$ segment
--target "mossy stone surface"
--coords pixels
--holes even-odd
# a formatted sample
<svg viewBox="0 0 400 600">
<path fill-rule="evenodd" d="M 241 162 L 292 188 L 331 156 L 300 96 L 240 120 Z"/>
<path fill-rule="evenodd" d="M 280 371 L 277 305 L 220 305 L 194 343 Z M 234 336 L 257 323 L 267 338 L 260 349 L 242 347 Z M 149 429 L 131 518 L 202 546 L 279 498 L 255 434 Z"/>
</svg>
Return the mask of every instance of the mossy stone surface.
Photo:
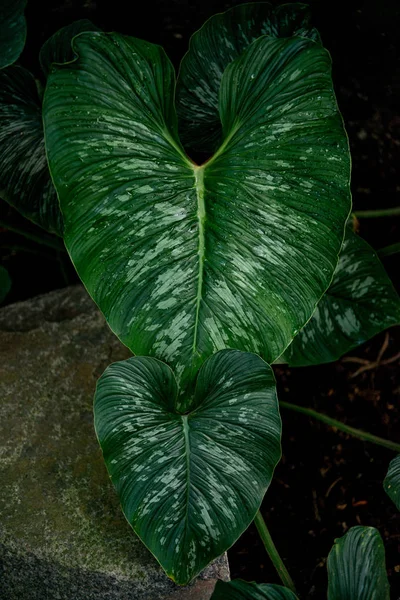
<svg viewBox="0 0 400 600">
<path fill-rule="evenodd" d="M 93 428 L 92 404 L 96 380 L 109 363 L 129 357 L 129 352 L 110 331 L 103 318 L 83 288 L 79 286 L 66 289 L 4 308 L 0 312 L 0 532 L 0 599 L 5 600 L 132 600 L 183 599 L 204 600 L 210 598 L 216 579 L 229 577 L 226 556 L 214 563 L 190 586 L 181 589 L 171 582 L 126 522 L 107 474 Z"/>
</svg>

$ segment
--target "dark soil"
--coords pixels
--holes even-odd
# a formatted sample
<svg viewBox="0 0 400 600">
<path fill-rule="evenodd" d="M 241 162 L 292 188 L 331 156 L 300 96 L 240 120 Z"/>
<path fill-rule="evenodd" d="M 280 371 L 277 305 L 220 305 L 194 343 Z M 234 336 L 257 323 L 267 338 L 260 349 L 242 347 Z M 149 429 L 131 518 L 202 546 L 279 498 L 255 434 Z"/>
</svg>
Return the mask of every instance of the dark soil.
<svg viewBox="0 0 400 600">
<path fill-rule="evenodd" d="M 283 457 L 264 502 L 262 511 L 278 548 L 303 598 L 326 599 L 326 558 L 334 539 L 356 524 L 377 526 L 384 538 L 393 599 L 400 599 L 400 520 L 395 508 L 382 489 L 382 482 L 393 453 L 380 447 L 351 438 L 307 417 L 283 409 Z M 400 69 L 398 35 L 400 27 L 400 4 L 387 0 L 356 0 L 343 3 L 312 0 L 314 21 L 333 60 L 333 75 L 338 101 L 350 139 L 353 161 L 352 187 L 355 210 L 386 208 L 400 205 L 400 183 L 397 172 L 400 161 Z M 28 4 L 28 40 L 21 62 L 39 76 L 37 56 L 42 43 L 58 28 L 80 18 L 88 18 L 106 30 L 115 30 L 162 44 L 176 66 L 188 46 L 189 37 L 209 16 L 241 2 L 179 0 L 144 2 L 139 5 L 121 0 L 31 0 Z M 359 428 L 363 428 L 377 435 L 400 441 L 400 379 L 398 363 L 379 367 L 352 378 L 359 365 L 346 362 L 305 369 L 276 368 L 281 400 L 310 406 Z M 0 255 L 14 282 L 6 302 L 21 300 L 78 281 L 67 257 L 0 227 Z M 279 582 L 254 529 L 252 525 L 229 552 L 232 576 L 262 582 Z M 360 220 L 360 234 L 377 249 L 400 241 L 400 218 Z M 29 224 L 5 204 L 0 202 L 0 219 L 39 236 L 40 230 Z M 382 335 L 350 354 L 374 360 L 385 339 Z M 396 286 L 400 290 L 400 273 L 397 256 L 384 258 L 384 263 Z M 399 351 L 400 333 L 399 328 L 390 330 L 390 342 L 383 358 L 389 358 Z"/>
<path fill-rule="evenodd" d="M 400 598 L 400 520 L 398 512 L 381 487 L 389 462 L 394 456 L 394 452 L 348 436 L 306 416 L 282 408 L 283 432 L 283 457 L 275 472 L 275 476 L 263 503 L 262 512 L 278 549 L 303 598 L 326 599 L 327 580 L 326 559 L 335 538 L 341 536 L 353 525 L 370 525 L 378 528 L 385 542 L 388 571 L 393 600 Z M 353 377 L 360 365 L 341 361 L 335 364 L 298 369 L 277 367 L 278 393 L 281 400 L 313 408 L 350 425 L 388 439 L 399 441 L 400 421 L 400 375 L 398 363 L 382 366 Z M 277 576 L 261 544 L 255 527 L 251 526 L 229 553 L 232 577 L 279 583 Z M 369 343 L 353 352 L 352 356 L 375 360 L 386 336 L 382 333 Z M 400 330 L 390 330 L 390 343 L 383 357 L 389 358 L 399 350 Z"/>
</svg>

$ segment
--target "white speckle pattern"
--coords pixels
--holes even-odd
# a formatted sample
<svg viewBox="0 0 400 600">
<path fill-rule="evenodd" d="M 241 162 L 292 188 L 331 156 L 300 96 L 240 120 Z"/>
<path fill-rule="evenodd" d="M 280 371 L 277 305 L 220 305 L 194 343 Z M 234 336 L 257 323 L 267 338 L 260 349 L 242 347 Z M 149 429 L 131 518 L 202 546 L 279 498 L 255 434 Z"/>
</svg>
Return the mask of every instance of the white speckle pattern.
<svg viewBox="0 0 400 600">
<path fill-rule="evenodd" d="M 13 65 L 4 70 L 0 70 L 0 195 L 25 216 L 45 229 L 58 234 L 62 235 L 62 220 L 55 189 L 50 178 L 45 151 L 42 120 L 42 109 L 34 77 L 22 67 Z"/>
<path fill-rule="evenodd" d="M 125 515 L 132 526 L 172 578 L 180 584 L 185 584 L 213 559 L 223 553 L 251 523 L 270 482 L 275 466 L 280 457 L 281 424 L 273 374 L 270 367 L 255 355 L 232 350 L 219 352 L 205 362 L 199 373 L 195 394 L 188 403 L 188 414 L 177 413 L 177 383 L 169 367 L 154 358 L 137 357 L 109 366 L 98 382 L 95 399 L 95 426 L 111 478 L 118 492 Z M 226 376 L 221 385 L 221 374 Z"/>
<path fill-rule="evenodd" d="M 366 341 L 386 328 L 400 323 L 400 299 L 374 250 L 348 226 L 338 265 L 331 285 L 319 304 L 311 319 L 294 339 L 282 358 L 293 366 L 305 366 L 338 360 L 344 354 L 356 346 Z"/>
<path fill-rule="evenodd" d="M 197 151 L 212 153 L 218 146 L 222 138 L 221 122 L 218 110 L 218 97 L 221 80 L 226 67 L 243 53 L 251 43 L 261 36 L 281 37 L 302 36 L 318 41 L 319 37 L 317 30 L 310 25 L 310 10 L 305 4 L 293 4 L 274 7 L 267 2 L 243 4 L 232 8 L 224 13 L 215 15 L 208 20 L 199 31 L 192 36 L 189 50 L 182 60 L 177 83 L 177 107 L 180 134 L 184 145 Z M 254 80 L 257 76 L 255 72 L 249 71 L 249 79 Z"/>
<path fill-rule="evenodd" d="M 65 221 L 65 243 L 80 276 L 114 331 L 135 354 L 155 356 L 173 366 L 183 392 L 204 360 L 218 350 L 231 347 L 258 353 L 269 363 L 278 358 L 311 315 L 331 280 L 343 237 L 344 224 L 350 207 L 348 145 L 332 88 L 329 55 L 317 44 L 304 38 L 275 39 L 262 36 L 225 70 L 220 88 L 220 109 L 225 140 L 211 160 L 201 167 L 194 166 L 185 155 L 176 134 L 176 117 L 173 104 L 174 77 L 172 67 L 159 46 L 115 34 L 85 33 L 74 39 L 79 61 L 59 69 L 49 77 L 44 100 L 45 128 L 49 161 Z M 328 163 L 327 156 L 336 155 L 338 163 Z M 287 76 L 301 70 L 291 82 Z M 311 145 L 316 153 L 307 154 Z"/>
</svg>

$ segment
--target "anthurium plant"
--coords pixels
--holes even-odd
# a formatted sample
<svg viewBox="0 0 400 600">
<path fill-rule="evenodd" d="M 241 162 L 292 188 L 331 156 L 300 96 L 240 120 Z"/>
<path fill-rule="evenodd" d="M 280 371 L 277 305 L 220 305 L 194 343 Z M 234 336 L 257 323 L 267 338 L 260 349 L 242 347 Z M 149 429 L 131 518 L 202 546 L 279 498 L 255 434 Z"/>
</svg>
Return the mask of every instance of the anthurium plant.
<svg viewBox="0 0 400 600">
<path fill-rule="evenodd" d="M 174 581 L 183 586 L 236 541 L 253 520 L 285 586 L 240 582 L 218 583 L 213 600 L 254 598 L 295 599 L 295 586 L 273 543 L 259 509 L 281 455 L 281 420 L 272 363 L 279 361 L 298 367 L 333 361 L 382 330 L 400 321 L 400 301 L 374 250 L 352 230 L 349 146 L 332 84 L 330 59 L 304 5 L 244 4 L 211 18 L 192 38 L 176 79 L 175 70 L 161 47 L 139 39 L 100 31 L 88 21 L 80 21 L 59 31 L 43 47 L 40 58 L 45 86 L 38 91 L 34 77 L 17 64 L 0 70 L 0 178 L 3 197 L 36 223 L 61 236 L 80 278 L 119 339 L 132 351 L 132 358 L 110 365 L 99 379 L 94 401 L 95 427 L 106 465 L 128 522 Z M 382 539 L 374 528 L 355 527 L 336 542 L 328 558 L 329 600 L 389 598 Z M 386 488 L 393 499 L 400 486 L 397 463 L 390 466 Z M 353 429 L 351 433 L 400 451 L 398 444 Z"/>
</svg>

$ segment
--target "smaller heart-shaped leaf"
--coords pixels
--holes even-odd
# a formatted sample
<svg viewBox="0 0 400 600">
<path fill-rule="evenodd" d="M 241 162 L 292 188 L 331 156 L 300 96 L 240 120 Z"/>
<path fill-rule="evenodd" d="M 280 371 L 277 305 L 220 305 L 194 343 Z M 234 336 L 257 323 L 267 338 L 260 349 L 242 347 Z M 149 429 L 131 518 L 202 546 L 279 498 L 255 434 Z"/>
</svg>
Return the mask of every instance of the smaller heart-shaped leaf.
<svg viewBox="0 0 400 600">
<path fill-rule="evenodd" d="M 281 423 L 272 368 L 256 355 L 232 350 L 218 352 L 206 361 L 199 371 L 195 393 L 191 401 L 189 414 L 181 414 L 176 410 L 178 389 L 173 371 L 165 364 L 151 357 L 135 357 L 109 366 L 98 382 L 95 398 L 95 426 L 108 471 L 118 493 L 125 516 L 138 535 L 155 556 L 169 576 L 179 584 L 186 584 L 210 562 L 230 547 L 254 519 L 280 456 Z"/>
</svg>

